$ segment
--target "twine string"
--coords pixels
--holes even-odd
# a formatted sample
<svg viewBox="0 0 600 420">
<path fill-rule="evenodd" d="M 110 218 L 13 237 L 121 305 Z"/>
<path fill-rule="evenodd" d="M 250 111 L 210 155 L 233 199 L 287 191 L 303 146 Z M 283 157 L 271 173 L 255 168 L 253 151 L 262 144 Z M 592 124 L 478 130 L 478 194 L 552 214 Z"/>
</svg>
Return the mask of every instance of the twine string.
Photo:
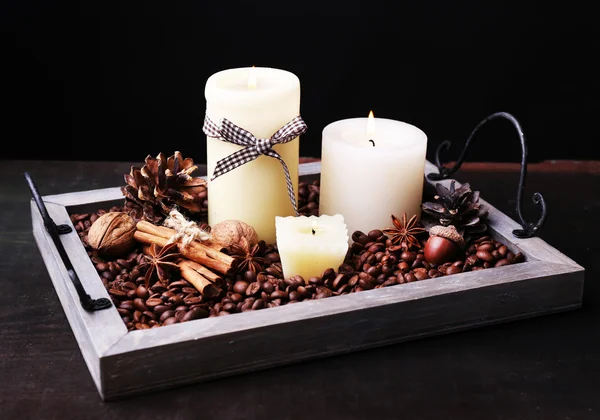
<svg viewBox="0 0 600 420">
<path fill-rule="evenodd" d="M 169 215 L 164 222 L 164 226 L 174 229 L 177 232 L 169 239 L 168 243 L 173 243 L 179 241 L 181 241 L 182 246 L 186 247 L 195 240 L 204 241 L 209 240 L 211 237 L 210 233 L 199 227 L 196 222 L 186 219 L 176 208 L 170 211 Z"/>
</svg>

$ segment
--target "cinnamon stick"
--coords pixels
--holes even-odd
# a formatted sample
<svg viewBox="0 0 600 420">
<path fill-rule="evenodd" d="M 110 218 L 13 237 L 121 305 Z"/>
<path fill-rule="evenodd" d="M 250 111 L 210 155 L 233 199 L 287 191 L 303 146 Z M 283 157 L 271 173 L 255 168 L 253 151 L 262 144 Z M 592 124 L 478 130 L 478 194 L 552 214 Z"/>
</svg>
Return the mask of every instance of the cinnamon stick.
<svg viewBox="0 0 600 420">
<path fill-rule="evenodd" d="M 234 270 L 236 262 L 233 258 L 223 253 L 218 254 L 215 250 L 211 250 L 211 255 L 210 255 L 203 251 L 193 243 L 185 247 L 180 244 L 178 245 L 179 251 L 183 257 L 201 264 L 222 274 L 228 274 Z M 162 236 L 155 235 L 151 233 L 145 232 L 138 229 L 134 233 L 134 238 L 140 242 L 148 245 L 155 244 L 163 248 L 168 243 L 169 239 Z"/>
<path fill-rule="evenodd" d="M 212 243 L 208 246 L 196 240 L 189 244 L 192 246 L 203 252 L 211 258 L 221 260 L 229 264 L 233 262 L 233 258 L 225 253 L 221 252 L 222 247 L 220 245 Z M 177 232 L 173 229 L 163 226 L 158 226 L 143 220 L 137 223 L 136 228 L 141 231 L 165 238 L 169 239 L 174 236 Z"/>
<path fill-rule="evenodd" d="M 221 296 L 223 290 L 201 274 L 198 270 L 198 268 L 205 268 L 195 262 L 190 260 L 182 259 L 178 264 L 182 278 L 183 278 L 191 284 L 206 298 L 213 298 Z"/>
</svg>

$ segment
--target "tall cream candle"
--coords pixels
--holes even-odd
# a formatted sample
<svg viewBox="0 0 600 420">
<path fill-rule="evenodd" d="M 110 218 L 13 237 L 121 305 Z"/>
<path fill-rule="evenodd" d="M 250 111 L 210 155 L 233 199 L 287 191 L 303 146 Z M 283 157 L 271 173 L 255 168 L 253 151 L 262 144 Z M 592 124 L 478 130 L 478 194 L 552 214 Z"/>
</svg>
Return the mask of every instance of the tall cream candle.
<svg viewBox="0 0 600 420">
<path fill-rule="evenodd" d="M 423 131 L 412 125 L 391 119 L 375 118 L 371 115 L 367 118 L 354 118 L 334 122 L 325 127 L 322 133 L 322 160 L 319 213 L 331 215 L 338 214 L 343 215 L 350 235 L 357 229 L 366 233 L 374 229 L 382 229 L 392 225 L 391 214 L 401 217 L 405 211 L 409 218 L 416 213 L 420 218 L 426 154 L 427 137 Z"/>
<path fill-rule="evenodd" d="M 260 239 L 270 243 L 276 242 L 275 217 L 296 215 L 289 199 L 284 172 L 281 163 L 272 157 L 262 156 L 210 181 L 218 161 L 241 149 L 242 146 L 207 137 L 207 163 L 209 186 L 208 222 L 212 225 L 224 220 L 235 219 L 243 221 L 254 227 Z M 226 69 L 209 77 L 205 85 L 206 115 L 217 125 L 223 117 L 252 133 L 256 138 L 269 138 L 280 128 L 300 114 L 300 83 L 298 77 L 290 72 L 278 69 L 261 67 Z M 286 143 L 274 145 L 273 149 L 281 155 L 289 169 L 295 193 L 297 198 L 299 151 L 299 138 Z"/>
</svg>

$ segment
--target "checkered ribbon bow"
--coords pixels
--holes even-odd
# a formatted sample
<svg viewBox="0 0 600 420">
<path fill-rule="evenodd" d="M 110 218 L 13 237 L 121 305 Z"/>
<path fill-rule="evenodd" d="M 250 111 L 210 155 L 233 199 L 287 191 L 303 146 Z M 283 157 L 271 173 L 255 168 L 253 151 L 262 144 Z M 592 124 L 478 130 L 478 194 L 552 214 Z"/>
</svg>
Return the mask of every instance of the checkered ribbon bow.
<svg viewBox="0 0 600 420">
<path fill-rule="evenodd" d="M 265 139 L 258 138 L 248 131 L 223 118 L 221 122 L 220 126 L 211 121 L 206 114 L 203 129 L 204 132 L 208 137 L 219 138 L 224 141 L 246 147 L 218 161 L 213 173 L 212 180 L 234 169 L 263 155 L 269 156 L 279 160 L 282 165 L 286 179 L 288 194 L 296 215 L 298 215 L 297 203 L 288 167 L 283 159 L 277 152 L 272 149 L 272 145 L 290 142 L 307 131 L 307 125 L 299 115 L 283 126 L 269 138 Z"/>
</svg>

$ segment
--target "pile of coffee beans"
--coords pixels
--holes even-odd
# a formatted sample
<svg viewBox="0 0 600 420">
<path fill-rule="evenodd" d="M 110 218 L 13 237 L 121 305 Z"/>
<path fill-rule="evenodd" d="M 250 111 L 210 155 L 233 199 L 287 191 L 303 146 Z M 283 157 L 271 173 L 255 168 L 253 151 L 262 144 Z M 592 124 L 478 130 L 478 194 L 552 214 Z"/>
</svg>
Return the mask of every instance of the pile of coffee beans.
<svg viewBox="0 0 600 420">
<path fill-rule="evenodd" d="M 113 207 L 88 214 L 71 214 L 71 219 L 86 250 L 125 325 L 129 331 L 152 328 L 209 317 L 222 316 L 300 302 L 311 299 L 319 299 L 455 274 L 522 262 L 524 258 L 521 253 L 514 254 L 504 244 L 487 236 L 480 237 L 469 244 L 462 259 L 437 266 L 425 261 L 422 248 L 416 251 L 405 251 L 391 243 L 381 230 L 374 230 L 368 233 L 354 232 L 352 236 L 353 241 L 344 263 L 339 267 L 326 269 L 321 276 L 304 279 L 299 276 L 284 279 L 276 244 L 261 244 L 259 257 L 265 258 L 264 268 L 259 272 L 247 271 L 224 277 L 222 287 L 225 293 L 215 299 L 207 299 L 174 271 L 171 281 L 166 286 L 157 281 L 145 288 L 145 269 L 140 267 L 144 259 L 141 246 L 123 258 L 112 260 L 102 259 L 87 243 L 87 234 L 91 225 L 101 215 L 109 211 L 122 211 L 122 207 Z M 319 185 L 317 180 L 311 184 L 299 183 L 299 205 L 302 215 L 318 214 Z M 422 238 L 420 243 L 424 245 L 426 238 Z"/>
</svg>

